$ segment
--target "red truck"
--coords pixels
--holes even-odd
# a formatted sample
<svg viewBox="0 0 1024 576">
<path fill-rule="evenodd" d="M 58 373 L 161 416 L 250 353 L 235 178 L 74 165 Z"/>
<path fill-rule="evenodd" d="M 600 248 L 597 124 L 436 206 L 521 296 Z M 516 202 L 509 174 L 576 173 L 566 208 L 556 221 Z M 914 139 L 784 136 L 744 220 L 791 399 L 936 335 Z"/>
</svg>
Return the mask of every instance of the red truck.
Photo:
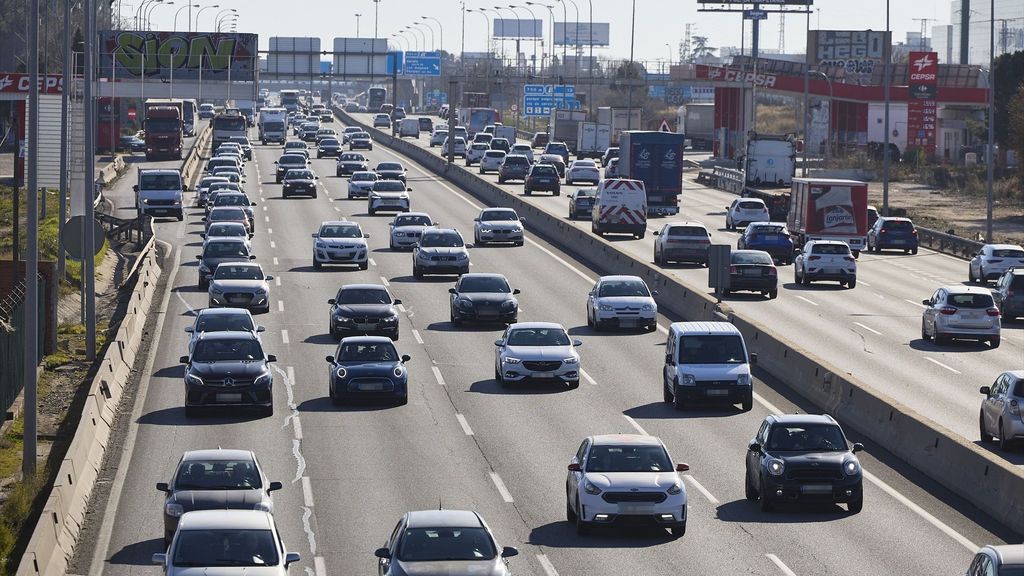
<svg viewBox="0 0 1024 576">
<path fill-rule="evenodd" d="M 867 183 L 851 180 L 812 178 L 793 178 L 787 224 L 797 248 L 802 248 L 808 240 L 839 240 L 848 244 L 854 256 L 858 257 L 860 251 L 866 249 L 868 193 Z"/>
<path fill-rule="evenodd" d="M 147 102 L 145 110 L 145 130 L 146 160 L 163 159 L 181 159 L 183 148 L 183 129 L 182 106 L 179 100 L 176 105 L 172 104 L 159 104 Z"/>
</svg>

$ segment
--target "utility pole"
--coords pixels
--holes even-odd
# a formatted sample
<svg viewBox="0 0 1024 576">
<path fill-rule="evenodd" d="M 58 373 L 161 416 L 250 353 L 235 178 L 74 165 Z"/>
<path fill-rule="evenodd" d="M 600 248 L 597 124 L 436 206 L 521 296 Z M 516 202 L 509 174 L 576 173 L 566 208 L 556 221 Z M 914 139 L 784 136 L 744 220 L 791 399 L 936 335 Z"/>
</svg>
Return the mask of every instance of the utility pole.
<svg viewBox="0 0 1024 576">
<path fill-rule="evenodd" d="M 94 256 L 96 249 L 91 228 L 94 221 L 95 159 L 96 139 L 95 135 L 96 115 L 93 87 L 96 44 L 96 0 L 83 0 L 85 14 L 84 41 L 83 93 L 85 116 L 84 130 L 85 134 L 85 175 L 84 214 L 85 218 L 82 266 L 82 290 L 86 306 L 86 357 L 90 362 L 96 358 L 95 264 Z"/>
<path fill-rule="evenodd" d="M 986 243 L 993 243 L 993 188 L 995 156 L 994 151 L 994 128 L 995 122 L 994 115 L 995 111 L 994 102 L 995 76 L 994 72 L 995 28 L 995 0 L 990 0 L 990 52 L 989 71 L 990 79 L 989 84 L 987 146 L 986 152 L 987 176 L 987 200 L 986 223 Z"/>
<path fill-rule="evenodd" d="M 38 412 L 37 381 L 39 317 L 38 310 L 38 185 L 39 87 L 39 21 L 40 17 L 39 0 L 30 0 L 27 50 L 30 79 L 27 113 L 27 136 L 28 140 L 26 201 L 27 217 L 27 243 L 25 273 L 25 297 L 23 305 L 24 330 L 24 397 L 25 407 L 22 472 L 24 477 L 31 478 L 37 473 L 37 416 Z"/>
<path fill-rule="evenodd" d="M 72 0 L 64 0 L 64 24 L 63 28 L 64 44 L 64 54 L 62 70 L 63 80 L 61 118 L 62 118 L 61 135 L 60 170 L 59 185 L 60 189 L 58 227 L 61 232 L 67 219 L 67 204 L 69 175 L 68 166 L 68 155 L 69 94 L 72 85 L 71 74 L 72 67 L 71 65 L 72 51 L 70 30 L 71 8 Z M 64 279 L 66 262 L 64 249 L 58 249 L 58 278 Z"/>
<path fill-rule="evenodd" d="M 889 216 L 889 187 L 890 165 L 890 114 L 891 52 L 890 1 L 886 0 L 886 45 L 884 49 L 883 83 L 884 87 L 884 120 L 883 171 L 883 199 L 882 216 Z M 963 0 L 965 7 L 970 0 Z"/>
<path fill-rule="evenodd" d="M 960 52 L 959 63 L 965 65 L 969 63 L 969 38 L 970 34 L 969 30 L 970 26 L 971 0 L 961 0 L 960 13 Z M 888 1 L 887 3 L 887 14 L 888 12 Z"/>
</svg>

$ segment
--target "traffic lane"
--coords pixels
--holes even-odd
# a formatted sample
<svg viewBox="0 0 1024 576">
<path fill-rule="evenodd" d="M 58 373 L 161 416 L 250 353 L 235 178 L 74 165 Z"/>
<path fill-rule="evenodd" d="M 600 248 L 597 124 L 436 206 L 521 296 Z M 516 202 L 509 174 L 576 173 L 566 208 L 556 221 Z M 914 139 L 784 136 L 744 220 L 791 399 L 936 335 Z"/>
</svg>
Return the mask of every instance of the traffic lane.
<svg viewBox="0 0 1024 576">
<path fill-rule="evenodd" d="M 473 385 L 470 388 L 470 392 L 474 391 L 483 384 L 491 383 L 488 375 L 493 373 L 493 359 L 487 357 L 487 348 L 485 344 L 477 353 L 473 353 L 467 354 L 467 350 L 466 346 L 472 342 L 478 340 L 483 341 L 489 339 L 490 335 L 485 331 L 486 338 L 476 338 L 476 331 L 470 342 L 453 344 L 452 349 L 453 358 L 448 362 L 438 361 L 441 367 L 443 373 L 447 364 L 462 370 L 466 364 L 465 357 L 478 358 L 473 364 L 474 376 L 457 376 L 455 381 L 463 380 L 472 381 Z M 417 304 L 416 307 L 420 312 L 417 316 L 417 320 L 422 319 L 424 307 L 433 305 L 435 309 L 439 306 L 441 306 L 441 310 L 436 310 L 430 326 L 434 326 L 443 330 L 442 326 L 446 325 L 445 306 L 441 305 L 436 295 L 432 297 L 432 302 L 424 304 Z M 578 442 L 578 438 L 574 438 L 574 442 L 569 442 L 574 445 L 570 447 L 563 447 L 560 451 L 561 454 L 555 458 L 556 462 L 544 468 L 550 470 L 562 470 L 567 458 L 566 454 L 570 455 L 575 448 L 575 442 Z M 658 374 L 652 377 L 653 381 L 650 386 L 650 393 L 654 400 L 654 403 L 649 401 L 645 404 L 637 404 L 644 409 L 651 409 L 653 403 L 655 411 L 660 403 L 657 393 L 657 389 L 660 383 L 657 381 L 661 374 Z M 574 303 L 557 302 L 554 307 L 555 309 L 548 311 L 543 315 L 538 318 L 529 318 L 532 319 L 551 319 L 560 312 L 564 315 L 565 308 L 572 309 Z M 564 286 L 555 286 L 543 289 L 536 291 L 531 290 L 521 297 L 521 301 L 525 304 L 530 298 L 530 294 L 535 294 L 538 292 L 548 295 L 561 293 L 566 290 Z M 615 382 L 630 381 L 631 376 L 635 382 L 636 376 L 635 369 L 631 366 L 622 373 L 611 377 L 608 381 Z M 556 504 L 560 504 L 564 501 L 557 494 L 553 499 L 551 492 L 556 490 L 546 490 L 541 495 L 539 500 L 549 502 L 553 500 L 557 501 Z M 744 447 L 752 432 L 748 432 L 741 434 L 742 438 L 731 440 L 731 445 L 736 446 L 737 444 Z M 542 278 L 552 277 L 553 275 L 544 271 L 538 271 L 536 265 L 531 261 L 530 268 L 535 276 Z M 523 306 L 536 314 L 538 310 L 542 310 L 541 306 L 544 302 L 531 302 Z M 503 258 L 499 267 L 509 275 L 506 262 L 516 262 L 524 260 L 518 257 L 510 260 Z M 621 350 L 610 350 L 609 352 L 601 351 L 596 354 L 597 358 L 615 357 L 616 352 L 621 352 Z M 752 420 L 747 427 L 750 430 L 755 430 L 764 414 L 758 414 Z M 587 370 L 586 366 L 593 366 L 590 362 L 586 352 L 594 352 L 586 346 L 580 351 L 584 356 L 584 369 Z M 549 421 L 562 422 L 566 419 L 557 416 L 563 412 L 557 409 L 553 418 L 537 418 L 541 421 Z M 479 267 L 481 265 L 480 256 L 482 254 L 491 252 L 491 250 L 482 250 L 478 249 L 473 252 Z M 582 410 L 577 406 L 572 409 L 572 414 L 586 414 L 583 419 L 588 420 L 592 418 L 585 410 Z M 501 414 L 483 416 L 482 420 L 486 422 L 496 422 Z M 428 328 L 426 340 L 429 348 L 433 351 L 432 337 L 432 329 Z M 719 446 L 716 446 L 710 449 L 711 454 L 726 453 L 727 449 Z M 512 459 L 517 462 L 531 462 L 529 455 L 523 455 L 523 457 Z M 509 450 L 509 443 L 503 439 L 499 444 L 505 453 Z M 564 514 L 559 505 L 553 506 L 555 515 L 558 516 L 560 511 Z M 594 369 L 600 376 L 592 376 L 596 380 L 601 380 L 602 378 L 600 369 Z M 532 477 L 525 483 L 528 485 L 536 485 L 536 481 Z M 458 206 L 459 202 L 444 202 L 450 206 Z M 664 343 L 659 341 L 652 344 L 655 348 Z M 377 262 L 385 262 L 384 256 L 379 256 Z M 467 410 L 466 412 L 470 414 L 475 414 L 477 410 Z M 445 336 L 451 341 L 452 334 L 448 332 Z M 467 218 L 473 212 L 470 208 L 470 214 L 463 214 L 463 218 Z M 516 484 L 516 476 L 514 476 L 510 484 Z M 736 477 L 742 479 L 742 469 Z M 502 252 L 502 249 L 494 249 L 495 253 Z M 544 434 L 543 437 L 551 438 L 551 434 Z M 537 442 L 533 441 L 527 445 L 532 446 Z M 578 437 L 581 438 L 586 433 L 580 433 Z M 619 426 L 625 426 L 626 419 Z M 556 398 L 562 395 L 555 395 L 550 398 Z M 449 375 L 445 380 L 452 380 Z M 516 444 L 513 443 L 511 449 L 514 449 Z M 737 458 L 742 459 L 742 452 Z M 503 426 L 496 426 L 495 428 L 501 429 Z M 447 305 L 447 300 L 443 300 L 444 304 Z M 531 459 L 536 461 L 536 455 Z M 422 201 L 424 199 L 423 195 L 420 195 Z M 521 468 L 521 465 L 517 465 L 517 469 Z M 643 413 L 642 409 L 637 415 Z M 482 264 L 486 267 L 486 261 Z M 516 285 L 514 279 L 512 285 Z M 550 396 L 544 396 L 545 400 Z M 442 280 L 442 287 L 445 283 Z M 574 394 L 579 391 L 575 391 L 571 394 Z M 536 474 L 543 474 L 541 471 Z M 516 426 L 513 422 L 511 426 Z M 486 429 L 490 431 L 492 427 Z M 586 281 L 583 286 L 586 287 Z M 572 325 L 567 322 L 566 325 Z M 484 434 L 478 432 L 478 435 Z M 462 361 L 458 361 L 461 357 Z"/>
</svg>

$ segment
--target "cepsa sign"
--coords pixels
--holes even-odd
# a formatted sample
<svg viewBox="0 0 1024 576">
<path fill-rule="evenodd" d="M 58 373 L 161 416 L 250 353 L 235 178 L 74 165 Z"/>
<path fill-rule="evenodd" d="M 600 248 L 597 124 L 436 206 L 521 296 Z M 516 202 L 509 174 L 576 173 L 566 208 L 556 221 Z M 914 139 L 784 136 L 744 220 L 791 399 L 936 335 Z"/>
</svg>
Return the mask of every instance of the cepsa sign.
<svg viewBox="0 0 1024 576">
<path fill-rule="evenodd" d="M 749 85 L 750 84 L 768 88 L 775 87 L 777 79 L 777 75 L 748 72 L 741 70 L 712 66 L 704 66 L 698 65 L 697 70 L 697 77 L 700 79 Z"/>
<path fill-rule="evenodd" d="M 253 81 L 257 57 L 257 38 L 256 34 L 111 31 L 102 31 L 101 35 L 100 76 L 110 79 L 131 79 L 143 76 L 156 79 L 195 79 Z"/>
<path fill-rule="evenodd" d="M 911 99 L 923 99 L 932 100 L 936 99 L 938 82 L 938 58 L 936 52 L 910 52 L 908 58 L 908 82 Z"/>
<path fill-rule="evenodd" d="M 28 93 L 31 83 L 29 74 L 19 73 L 8 73 L 0 72 L 0 93 Z M 48 94 L 61 92 L 63 87 L 62 75 L 51 75 L 43 76 L 41 75 L 38 82 L 39 92 Z"/>
</svg>

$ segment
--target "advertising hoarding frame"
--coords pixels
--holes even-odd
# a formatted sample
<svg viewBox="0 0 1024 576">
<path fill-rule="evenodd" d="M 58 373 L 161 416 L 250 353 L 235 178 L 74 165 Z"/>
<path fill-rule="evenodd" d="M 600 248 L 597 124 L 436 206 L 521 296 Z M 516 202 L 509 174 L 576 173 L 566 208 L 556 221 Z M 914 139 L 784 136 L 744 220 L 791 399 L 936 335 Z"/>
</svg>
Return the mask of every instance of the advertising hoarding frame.
<svg viewBox="0 0 1024 576">
<path fill-rule="evenodd" d="M 597 22 L 592 23 L 592 37 L 590 33 L 591 24 L 586 22 L 555 22 L 554 23 L 554 46 L 592 46 L 606 47 L 610 45 L 610 24 Z"/>
<path fill-rule="evenodd" d="M 543 21 L 539 19 L 513 19 L 495 18 L 492 22 L 492 37 L 496 39 L 542 39 L 544 30 Z"/>
<path fill-rule="evenodd" d="M 258 38 L 256 34 L 238 33 L 105 30 L 100 32 L 99 78 L 137 79 L 141 76 L 155 79 L 170 78 L 172 73 L 175 80 L 228 80 L 243 82 L 254 82 L 258 67 Z"/>
</svg>

